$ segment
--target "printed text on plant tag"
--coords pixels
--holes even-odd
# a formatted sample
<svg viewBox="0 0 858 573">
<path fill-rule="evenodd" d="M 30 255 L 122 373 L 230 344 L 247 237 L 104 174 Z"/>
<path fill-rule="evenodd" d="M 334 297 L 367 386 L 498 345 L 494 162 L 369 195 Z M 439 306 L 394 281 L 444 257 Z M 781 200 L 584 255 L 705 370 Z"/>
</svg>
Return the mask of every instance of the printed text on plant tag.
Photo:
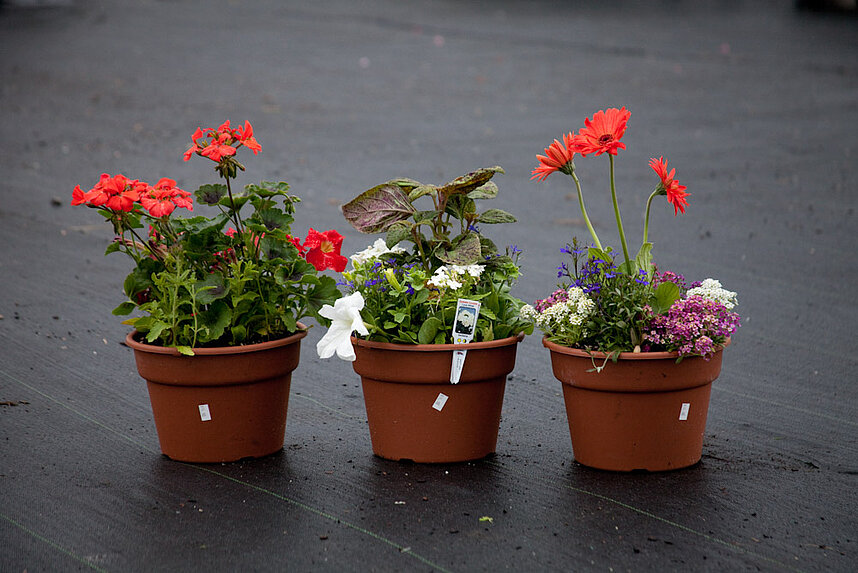
<svg viewBox="0 0 858 573">
<path fill-rule="evenodd" d="M 201 421 L 207 421 L 211 420 L 211 415 L 210 410 L 208 404 L 200 404 L 198 407 Z"/>
</svg>

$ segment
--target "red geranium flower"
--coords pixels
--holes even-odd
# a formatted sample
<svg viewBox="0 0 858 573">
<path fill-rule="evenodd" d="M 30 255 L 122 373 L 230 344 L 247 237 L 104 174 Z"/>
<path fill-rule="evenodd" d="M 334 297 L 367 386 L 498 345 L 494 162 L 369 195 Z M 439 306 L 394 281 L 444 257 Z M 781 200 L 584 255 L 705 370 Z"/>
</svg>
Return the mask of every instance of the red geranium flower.
<svg viewBox="0 0 858 573">
<path fill-rule="evenodd" d="M 255 155 L 261 150 L 261 146 L 253 136 L 253 129 L 249 121 L 245 121 L 245 125 L 238 128 L 238 138 L 242 145 L 253 151 Z"/>
<path fill-rule="evenodd" d="M 288 240 L 297 248 L 301 257 L 305 257 L 306 253 L 306 248 L 301 245 L 301 241 L 299 238 L 291 236 L 292 235 L 287 235 Z"/>
<path fill-rule="evenodd" d="M 625 144 L 620 141 L 625 132 L 627 122 L 631 113 L 624 107 L 620 109 L 610 108 L 604 111 L 599 111 L 595 113 L 592 119 L 585 119 L 585 126 L 574 138 L 575 150 L 585 156 L 591 153 L 598 155 L 606 152 L 616 156 L 619 149 L 626 149 Z"/>
<path fill-rule="evenodd" d="M 182 207 L 193 211 L 193 205 L 190 198 L 191 194 L 177 187 L 174 180 L 167 178 L 163 178 L 153 187 L 147 187 L 141 194 L 140 203 L 153 217 L 162 217 L 170 215 L 176 207 Z"/>
<path fill-rule="evenodd" d="M 83 193 L 78 185 L 73 191 L 72 205 L 86 204 L 92 207 L 104 207 L 116 211 L 131 212 L 134 208 L 134 203 L 140 199 L 141 181 L 131 180 L 120 174 L 114 176 L 104 173 L 97 184 L 88 193 Z"/>
<path fill-rule="evenodd" d="M 674 179 L 675 173 L 675 168 L 668 173 L 667 161 L 663 161 L 663 157 L 659 157 L 658 159 L 652 158 L 649 163 L 661 180 L 660 185 L 667 196 L 668 201 L 675 207 L 675 217 L 680 212 L 685 213 L 685 207 L 688 203 L 686 198 L 689 194 L 685 192 L 686 186 L 680 184 Z"/>
<path fill-rule="evenodd" d="M 562 135 L 563 142 L 561 143 L 556 139 L 549 147 L 544 149 L 545 156 L 539 155 L 536 156 L 540 164 L 533 170 L 531 179 L 545 180 L 547 176 L 556 171 L 570 172 L 574 155 L 573 144 L 574 139 L 572 133 Z"/>
<path fill-rule="evenodd" d="M 184 160 L 188 161 L 192 155 L 197 154 L 219 163 L 224 157 L 230 157 L 236 154 L 238 147 L 245 146 L 256 154 L 261 150 L 261 146 L 253 136 L 253 128 L 247 120 L 244 125 L 236 129 L 232 128 L 228 119 L 216 129 L 210 128 L 203 129 L 199 127 L 192 135 L 192 144 L 184 153 Z"/>
<path fill-rule="evenodd" d="M 335 230 L 330 230 L 320 233 L 310 228 L 307 236 L 304 242 L 304 248 L 308 250 L 305 258 L 310 263 L 319 271 L 330 268 L 337 272 L 342 272 L 346 267 L 348 259 L 340 254 L 343 237 Z"/>
</svg>

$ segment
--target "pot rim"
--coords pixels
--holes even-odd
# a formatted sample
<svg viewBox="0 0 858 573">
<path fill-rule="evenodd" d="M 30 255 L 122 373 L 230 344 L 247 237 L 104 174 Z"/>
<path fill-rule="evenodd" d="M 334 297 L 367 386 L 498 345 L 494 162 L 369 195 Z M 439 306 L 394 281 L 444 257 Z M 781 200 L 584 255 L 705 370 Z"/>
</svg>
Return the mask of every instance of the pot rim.
<svg viewBox="0 0 858 573">
<path fill-rule="evenodd" d="M 551 351 L 572 356 L 599 359 L 604 359 L 608 357 L 608 354 L 600 351 L 590 351 L 558 344 L 550 341 L 545 335 L 542 340 L 543 345 Z M 675 359 L 679 357 L 678 351 L 661 351 L 657 352 L 620 352 L 618 359 L 623 360 L 654 360 Z M 719 352 L 731 344 L 731 340 L 729 337 L 724 344 L 720 345 L 716 352 Z"/>
<path fill-rule="evenodd" d="M 194 348 L 194 356 L 219 355 L 245 354 L 287 345 L 298 341 L 307 336 L 309 328 L 301 322 L 297 322 L 300 331 L 286 337 L 265 342 L 234 346 Z M 140 333 L 135 329 L 126 335 L 124 342 L 129 347 L 136 351 L 158 354 L 192 358 L 182 354 L 173 347 L 163 347 L 139 341 Z"/>
<path fill-rule="evenodd" d="M 495 348 L 521 342 L 525 336 L 524 331 L 518 334 L 510 337 L 490 341 L 476 342 L 465 344 L 413 344 L 380 342 L 360 339 L 352 335 L 351 340 L 354 345 L 375 349 L 412 352 L 449 352 L 457 350 L 475 350 Z"/>
</svg>

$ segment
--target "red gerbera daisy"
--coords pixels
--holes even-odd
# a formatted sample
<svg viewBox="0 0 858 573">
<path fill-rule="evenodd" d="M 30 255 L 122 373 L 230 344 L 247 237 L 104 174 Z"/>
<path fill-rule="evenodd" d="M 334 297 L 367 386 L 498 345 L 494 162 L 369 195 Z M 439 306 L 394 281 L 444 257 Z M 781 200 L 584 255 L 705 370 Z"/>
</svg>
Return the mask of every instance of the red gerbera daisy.
<svg viewBox="0 0 858 573">
<path fill-rule="evenodd" d="M 627 122 L 631 113 L 624 107 L 620 109 L 610 108 L 604 111 L 599 111 L 595 113 L 592 119 L 585 119 L 585 126 L 574 138 L 574 150 L 584 156 L 594 152 L 597 156 L 605 152 L 616 156 L 619 149 L 625 149 L 625 144 L 620 141 L 625 132 Z"/>
<path fill-rule="evenodd" d="M 533 170 L 531 179 L 538 179 L 543 182 L 551 173 L 558 171 L 566 173 L 571 173 L 573 159 L 574 155 L 573 144 L 574 139 L 572 133 L 562 135 L 563 142 L 562 143 L 556 139 L 549 147 L 544 149 L 545 156 L 541 155 L 536 156 L 540 164 Z"/>
<path fill-rule="evenodd" d="M 342 272 L 346 267 L 348 259 L 340 254 L 341 245 L 344 237 L 335 230 L 330 230 L 320 233 L 310 228 L 307 236 L 304 242 L 304 248 L 307 249 L 306 260 L 314 266 L 316 270 L 320 271 L 330 268 L 337 272 Z"/>
<path fill-rule="evenodd" d="M 685 213 L 685 207 L 688 203 L 686 197 L 690 194 L 685 192 L 687 187 L 678 183 L 674 178 L 675 174 L 675 168 L 668 173 L 667 161 L 663 161 L 663 156 L 657 159 L 651 158 L 649 164 L 660 178 L 660 186 L 666 195 L 668 200 L 675 208 L 675 217 L 680 212 Z"/>
</svg>

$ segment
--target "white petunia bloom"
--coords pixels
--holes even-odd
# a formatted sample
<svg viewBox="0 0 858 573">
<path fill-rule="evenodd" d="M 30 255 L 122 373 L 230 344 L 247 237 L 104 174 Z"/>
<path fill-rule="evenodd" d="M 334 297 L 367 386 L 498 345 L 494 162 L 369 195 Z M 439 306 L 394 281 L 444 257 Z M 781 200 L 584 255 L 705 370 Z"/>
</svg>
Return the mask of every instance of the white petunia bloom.
<svg viewBox="0 0 858 573">
<path fill-rule="evenodd" d="M 385 239 L 379 238 L 371 245 L 362 251 L 354 254 L 350 258 L 354 267 L 364 264 L 367 262 L 377 258 L 384 254 L 404 252 L 405 249 L 397 245 L 390 249 L 388 248 Z"/>
<path fill-rule="evenodd" d="M 686 294 L 687 297 L 698 296 L 719 302 L 725 306 L 728 310 L 732 310 L 737 304 L 737 293 L 729 290 L 723 289 L 721 284 L 717 279 L 708 278 L 701 283 L 701 286 L 689 289 Z"/>
<path fill-rule="evenodd" d="M 317 342 L 317 352 L 320 358 L 329 358 L 336 352 L 337 356 L 343 360 L 354 361 L 356 357 L 350 338 L 354 330 L 363 335 L 367 335 L 368 331 L 361 317 L 360 312 L 364 307 L 365 302 L 361 292 L 356 292 L 348 296 L 342 297 L 336 300 L 334 306 L 326 304 L 320 309 L 319 314 L 333 321 L 325 335 Z"/>
</svg>

